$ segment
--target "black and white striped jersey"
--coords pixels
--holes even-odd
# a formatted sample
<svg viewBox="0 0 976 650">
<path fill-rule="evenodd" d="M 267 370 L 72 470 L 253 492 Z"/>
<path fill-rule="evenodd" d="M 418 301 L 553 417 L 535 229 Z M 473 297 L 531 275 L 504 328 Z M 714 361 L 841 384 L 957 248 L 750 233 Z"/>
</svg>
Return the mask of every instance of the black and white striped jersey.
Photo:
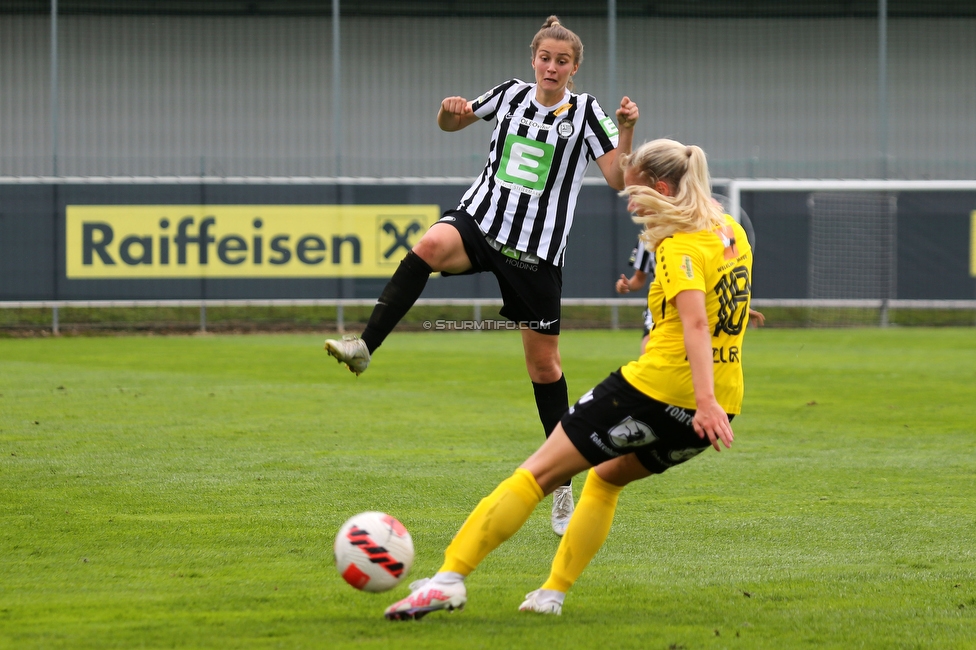
<svg viewBox="0 0 976 650">
<path fill-rule="evenodd" d="M 654 251 L 649 251 L 641 240 L 638 240 L 637 247 L 632 251 L 630 262 L 632 267 L 647 274 L 647 278 L 648 284 L 654 280 L 656 267 L 656 260 Z"/>
<path fill-rule="evenodd" d="M 496 119 L 486 163 L 481 173 L 462 198 L 458 208 L 472 215 L 486 234 L 501 244 L 561 266 L 583 176 L 588 163 L 613 150 L 617 145 L 617 127 L 591 95 L 567 92 L 563 101 L 551 107 L 544 107 L 535 100 L 536 84 L 513 79 L 497 86 L 472 102 L 474 114 L 485 120 Z"/>
<path fill-rule="evenodd" d="M 647 276 L 645 282 L 648 287 L 654 282 L 656 273 L 656 257 L 655 252 L 647 249 L 643 241 L 639 239 L 637 245 L 633 250 L 631 255 L 630 262 L 631 266 L 635 269 L 644 272 Z M 654 327 L 653 313 L 648 307 L 643 311 L 645 335 Z"/>
</svg>

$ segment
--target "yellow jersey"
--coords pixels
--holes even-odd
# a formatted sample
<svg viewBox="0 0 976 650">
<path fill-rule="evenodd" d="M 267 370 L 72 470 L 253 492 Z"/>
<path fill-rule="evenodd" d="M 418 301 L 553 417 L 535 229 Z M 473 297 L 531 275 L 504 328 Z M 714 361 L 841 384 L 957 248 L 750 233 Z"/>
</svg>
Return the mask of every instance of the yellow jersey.
<svg viewBox="0 0 976 650">
<path fill-rule="evenodd" d="M 683 329 L 674 300 L 680 291 L 697 290 L 705 293 L 705 305 L 712 337 L 715 395 L 718 403 L 728 414 L 740 413 L 743 393 L 742 348 L 751 296 L 752 251 L 744 229 L 726 214 L 726 225 L 715 230 L 676 234 L 664 240 L 656 249 L 657 273 L 649 291 L 648 304 L 655 323 L 643 356 L 620 369 L 624 378 L 637 389 L 658 401 L 690 409 L 696 409 L 690 366 L 686 354 Z"/>
</svg>

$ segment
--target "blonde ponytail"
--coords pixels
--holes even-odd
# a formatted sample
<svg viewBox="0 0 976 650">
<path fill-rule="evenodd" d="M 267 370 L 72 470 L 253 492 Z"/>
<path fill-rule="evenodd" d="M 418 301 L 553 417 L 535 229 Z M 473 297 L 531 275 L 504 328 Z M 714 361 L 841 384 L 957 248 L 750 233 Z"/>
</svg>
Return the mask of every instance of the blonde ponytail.
<svg viewBox="0 0 976 650">
<path fill-rule="evenodd" d="M 626 186 L 621 195 L 629 197 L 634 222 L 645 227 L 640 238 L 653 250 L 666 238 L 678 232 L 695 232 L 717 228 L 724 224 L 722 208 L 711 198 L 710 182 L 705 152 L 698 146 L 686 146 L 670 139 L 661 139 L 646 143 L 624 158 L 625 170 L 637 172 L 642 183 Z M 652 187 L 659 181 L 666 183 L 672 196 L 661 194 Z"/>
</svg>

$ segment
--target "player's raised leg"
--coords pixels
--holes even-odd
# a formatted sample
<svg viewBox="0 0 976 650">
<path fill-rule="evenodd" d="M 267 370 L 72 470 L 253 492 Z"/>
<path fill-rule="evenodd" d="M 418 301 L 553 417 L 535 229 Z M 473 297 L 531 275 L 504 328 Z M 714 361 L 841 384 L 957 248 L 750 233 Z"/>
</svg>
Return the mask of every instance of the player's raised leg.
<svg viewBox="0 0 976 650">
<path fill-rule="evenodd" d="M 422 293 L 431 273 L 438 271 L 461 272 L 471 267 L 459 231 L 449 225 L 440 222 L 433 225 L 410 252 L 403 259 L 379 297 L 361 337 L 348 336 L 338 340 L 330 339 L 325 341 L 325 350 L 357 375 L 365 371 L 371 360 L 371 356 L 410 309 Z"/>
</svg>

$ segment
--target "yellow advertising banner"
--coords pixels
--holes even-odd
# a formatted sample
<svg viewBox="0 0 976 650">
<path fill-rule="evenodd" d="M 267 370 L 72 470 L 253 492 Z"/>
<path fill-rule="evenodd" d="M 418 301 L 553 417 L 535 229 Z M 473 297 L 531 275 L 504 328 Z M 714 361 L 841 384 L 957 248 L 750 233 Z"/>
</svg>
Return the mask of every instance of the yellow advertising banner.
<svg viewBox="0 0 976 650">
<path fill-rule="evenodd" d="M 400 261 L 441 214 L 437 205 L 71 205 L 66 208 L 66 266 L 68 279 L 123 278 L 190 278 L 389 277 Z"/>
</svg>

